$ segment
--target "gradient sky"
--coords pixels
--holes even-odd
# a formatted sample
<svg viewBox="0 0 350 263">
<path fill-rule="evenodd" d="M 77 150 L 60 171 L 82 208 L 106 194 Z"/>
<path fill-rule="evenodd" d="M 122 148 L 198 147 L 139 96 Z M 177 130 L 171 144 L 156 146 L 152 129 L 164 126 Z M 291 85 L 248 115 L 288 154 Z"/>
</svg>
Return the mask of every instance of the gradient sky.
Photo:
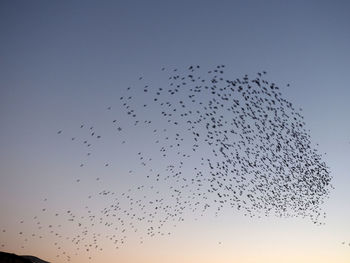
<svg viewBox="0 0 350 263">
<path fill-rule="evenodd" d="M 319 143 L 319 150 L 328 154 L 323 158 L 332 171 L 334 189 L 324 207 L 327 214 L 326 226 L 314 226 L 309 220 L 273 218 L 249 219 L 230 209 L 217 218 L 209 216 L 196 221 L 190 220 L 183 222 L 170 237 L 150 239 L 142 245 L 131 241 L 118 251 L 106 247 L 104 252 L 95 254 L 92 262 L 160 263 L 169 262 L 193 263 L 197 262 L 282 263 L 287 262 L 350 263 L 350 246 L 341 245 L 343 241 L 350 243 L 350 89 L 349 85 L 350 67 L 350 3 L 346 1 L 35 1 L 2 0 L 0 4 L 0 189 L 0 229 L 6 229 L 6 233 L 0 232 L 0 250 L 21 254 L 31 254 L 52 262 L 60 262 L 52 245 L 55 239 L 48 237 L 23 246 L 17 235 L 20 220 L 27 222 L 45 206 L 43 199 L 48 197 L 50 211 L 65 209 L 68 203 L 72 210 L 81 208 L 80 196 L 84 196 L 94 185 L 89 181 L 78 188 L 71 182 L 81 171 L 77 165 L 81 160 L 80 151 L 56 136 L 59 129 L 73 131 L 80 123 L 97 122 L 103 127 L 103 113 L 108 105 L 114 105 L 125 87 L 132 85 L 140 75 L 155 79 L 162 66 L 184 68 L 195 63 L 209 68 L 224 63 L 234 77 L 266 70 L 273 81 L 283 86 L 290 82 L 291 87 L 283 89 L 283 94 L 297 107 L 301 107 L 314 144 Z M 102 172 L 97 164 L 84 172 L 87 176 Z M 112 187 L 120 192 L 125 186 L 121 176 Z M 79 263 L 86 262 L 86 255 L 79 255 L 71 261 Z M 34 227 L 29 222 L 20 227 L 29 232 Z M 107 146 L 103 158 L 112 154 Z M 132 166 L 131 160 L 121 168 Z"/>
</svg>

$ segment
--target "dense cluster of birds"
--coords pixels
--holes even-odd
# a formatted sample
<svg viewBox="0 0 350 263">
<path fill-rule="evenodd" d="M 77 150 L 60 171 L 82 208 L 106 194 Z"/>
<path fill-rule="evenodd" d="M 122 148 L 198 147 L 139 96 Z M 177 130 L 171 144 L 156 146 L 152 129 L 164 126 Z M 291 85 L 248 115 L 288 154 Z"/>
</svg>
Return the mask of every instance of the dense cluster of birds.
<svg viewBox="0 0 350 263">
<path fill-rule="evenodd" d="M 164 82 L 139 77 L 135 86 L 126 88 L 123 95 L 118 98 L 118 104 L 125 113 L 112 114 L 116 105 L 106 105 L 106 113 L 110 118 L 110 126 L 120 141 L 120 145 L 126 145 L 138 161 L 126 172 L 132 176 L 136 174 L 138 183 L 122 192 L 112 189 L 104 189 L 88 196 L 87 200 L 99 199 L 97 207 L 87 205 L 83 210 L 58 212 L 53 215 L 61 225 L 43 225 L 38 216 L 33 219 L 39 230 L 44 233 L 48 232 L 58 240 L 55 244 L 60 256 L 70 261 L 72 257 L 61 246 L 62 240 L 68 240 L 77 248 L 77 252 L 103 251 L 102 239 L 111 242 L 116 249 L 121 247 L 132 233 L 137 235 L 141 244 L 148 237 L 170 235 L 173 227 L 191 217 L 197 219 L 211 212 L 218 216 L 225 209 L 237 210 L 249 217 L 273 216 L 284 217 L 307 217 L 315 224 L 323 224 L 324 214 L 321 208 L 332 187 L 330 171 L 312 142 L 300 109 L 295 109 L 292 103 L 284 98 L 279 87 L 266 79 L 267 72 L 263 71 L 252 77 L 245 75 L 237 79 L 228 76 L 225 65 L 219 65 L 210 70 L 204 70 L 198 65 L 193 65 L 183 70 L 162 68 L 161 72 L 166 78 Z M 83 123 L 78 125 L 84 132 L 84 136 L 66 134 L 65 130 L 58 130 L 58 134 L 85 147 L 87 156 L 93 155 L 93 145 L 106 139 L 103 132 L 106 128 L 100 129 Z M 75 228 L 70 235 L 62 235 L 63 222 Z M 112 169 L 119 165 L 105 161 L 102 166 Z M 132 146 L 136 140 L 146 141 L 145 145 Z M 88 169 L 89 161 L 77 164 L 84 169 Z M 123 119 L 127 119 L 132 124 L 123 126 Z M 76 184 L 82 184 L 81 177 L 74 179 Z M 43 238 L 41 234 L 33 233 L 31 237 Z M 108 229 L 108 235 L 103 234 L 102 229 Z M 141 167 L 140 172 L 135 171 L 137 166 Z M 96 181 L 104 180 L 98 175 Z"/>
</svg>

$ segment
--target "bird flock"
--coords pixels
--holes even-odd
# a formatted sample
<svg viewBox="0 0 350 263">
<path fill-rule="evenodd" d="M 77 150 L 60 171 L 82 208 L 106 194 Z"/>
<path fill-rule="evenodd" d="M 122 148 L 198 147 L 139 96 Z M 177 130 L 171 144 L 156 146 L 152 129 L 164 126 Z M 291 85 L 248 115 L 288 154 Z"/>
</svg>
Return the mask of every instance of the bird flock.
<svg viewBox="0 0 350 263">
<path fill-rule="evenodd" d="M 134 161 L 125 173 L 132 178 L 134 184 L 123 191 L 116 190 L 111 183 L 108 189 L 93 188 L 84 201 L 85 207 L 77 212 L 70 209 L 52 213 L 55 223 L 47 224 L 41 221 L 39 214 L 31 220 L 37 227 L 37 233 L 18 232 L 19 236 L 27 242 L 32 238 L 42 238 L 48 234 L 58 241 L 54 243 L 58 257 L 71 261 L 72 255 L 62 247 L 63 241 L 68 241 L 75 250 L 75 255 L 85 252 L 90 260 L 94 251 L 103 252 L 106 241 L 118 250 L 125 244 L 130 236 L 136 236 L 140 243 L 145 242 L 147 238 L 170 235 L 181 222 L 191 219 L 197 220 L 210 213 L 216 216 L 228 209 L 234 213 L 238 212 L 248 217 L 276 216 L 309 218 L 314 224 L 323 225 L 325 216 L 322 207 L 332 188 L 330 170 L 322 159 L 322 155 L 312 142 L 301 109 L 297 109 L 283 96 L 281 87 L 267 80 L 267 73 L 263 71 L 251 76 L 232 77 L 227 71 L 225 65 L 219 65 L 207 70 L 196 64 L 183 69 L 171 68 L 162 68 L 159 73 L 165 80 L 151 79 L 142 76 L 135 80 L 135 85 L 126 88 L 121 96 L 115 99 L 115 105 L 105 105 L 105 116 L 109 123 L 104 127 L 81 123 L 77 124 L 78 132 L 72 135 L 62 129 L 57 132 L 59 138 L 79 144 L 90 159 L 77 164 L 82 170 L 87 169 L 96 153 L 95 144 L 112 145 L 112 140 L 118 144 L 118 149 L 127 149 Z M 130 164 L 126 160 L 114 163 L 106 159 L 100 167 L 111 170 Z M 78 187 L 86 180 L 78 174 L 73 183 Z M 111 129 L 116 138 L 103 135 L 107 129 Z M 72 230 L 69 235 L 61 233 L 65 226 Z M 94 179 L 97 184 L 105 179 L 98 175 Z M 44 206 L 41 213 L 49 213 Z M 114 108 L 123 109 L 115 112 Z"/>
</svg>

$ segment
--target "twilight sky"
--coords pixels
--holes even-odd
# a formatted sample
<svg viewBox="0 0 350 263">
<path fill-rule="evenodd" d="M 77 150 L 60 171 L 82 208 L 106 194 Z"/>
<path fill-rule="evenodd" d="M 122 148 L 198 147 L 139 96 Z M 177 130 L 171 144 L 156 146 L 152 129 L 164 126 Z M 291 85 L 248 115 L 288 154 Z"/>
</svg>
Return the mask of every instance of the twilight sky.
<svg viewBox="0 0 350 263">
<path fill-rule="evenodd" d="M 65 255 L 55 256 L 63 250 L 71 255 L 71 262 L 83 263 L 91 256 L 91 262 L 161 263 L 228 262 L 252 263 L 325 262 L 345 263 L 350 261 L 350 117 L 350 90 L 349 86 L 350 66 L 350 4 L 345 1 L 23 1 L 10 0 L 0 2 L 0 124 L 0 250 L 20 254 L 31 254 L 52 262 L 66 262 Z M 226 209 L 217 218 L 210 214 L 197 220 L 190 216 L 175 229 L 170 236 L 145 239 L 143 244 L 133 237 L 117 251 L 107 241 L 103 246 L 103 252 L 77 253 L 69 242 L 60 239 L 61 249 L 54 245 L 57 239 L 46 225 L 62 225 L 63 236 L 76 230 L 64 219 L 56 219 L 54 213 L 70 210 L 83 215 L 88 197 L 108 188 L 120 193 L 142 179 L 123 176 L 131 169 L 136 169 L 132 153 L 139 146 L 137 140 L 129 148 L 120 148 L 112 143 L 100 144 L 93 162 L 82 169 L 79 164 L 86 161 L 85 150 L 70 141 L 71 137 L 78 136 L 81 123 L 98 127 L 103 135 L 112 138 L 106 123 L 114 117 L 122 124 L 127 126 L 128 119 L 119 110 L 119 98 L 128 86 L 136 86 L 140 75 L 157 84 L 161 83 L 164 76 L 160 77 L 161 68 L 186 68 L 194 63 L 208 69 L 225 63 L 227 73 L 234 79 L 245 74 L 253 75 L 266 69 L 268 78 L 281 86 L 282 94 L 297 107 L 301 108 L 314 145 L 319 144 L 318 148 L 331 171 L 333 188 L 323 208 L 327 215 L 324 226 L 315 226 L 308 219 L 267 217 L 251 218 L 231 209 Z M 106 206 L 105 199 L 95 196 L 89 205 L 97 210 Z M 37 231 L 35 216 L 40 217 L 42 238 L 30 236 Z M 140 130 L 130 130 L 125 139 L 142 137 Z M 107 106 L 113 106 L 113 117 L 105 113 Z M 97 183 L 95 178 L 104 176 L 105 180 Z M 114 235 L 101 229 L 103 235 Z M 105 170 L 104 162 L 112 164 Z M 56 134 L 62 129 L 62 137 Z"/>
</svg>

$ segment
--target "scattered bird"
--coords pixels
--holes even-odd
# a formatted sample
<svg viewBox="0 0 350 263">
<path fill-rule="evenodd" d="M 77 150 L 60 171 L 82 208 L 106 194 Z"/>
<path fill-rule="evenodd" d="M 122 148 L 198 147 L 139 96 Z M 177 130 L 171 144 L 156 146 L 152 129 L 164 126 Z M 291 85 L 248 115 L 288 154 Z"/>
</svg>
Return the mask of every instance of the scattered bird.
<svg viewBox="0 0 350 263">
<path fill-rule="evenodd" d="M 107 189 L 91 194 L 83 201 L 86 205 L 83 212 L 67 210 L 66 214 L 56 213 L 56 217 L 70 229 L 75 229 L 69 235 L 63 236 L 59 227 L 52 224 L 48 227 L 35 218 L 33 222 L 39 229 L 48 229 L 49 235 L 57 240 L 54 245 L 58 252 L 57 256 L 70 260 L 72 256 L 59 245 L 61 240 L 68 240 L 77 253 L 81 252 L 102 251 L 102 242 L 109 241 L 118 249 L 126 243 L 129 234 L 138 233 L 142 245 L 145 237 L 171 235 L 170 227 L 175 229 L 181 222 L 213 213 L 218 216 L 225 207 L 249 217 L 275 216 L 280 217 L 306 217 L 319 226 L 326 216 L 321 207 L 332 188 L 330 170 L 313 144 L 303 116 L 283 95 L 282 90 L 276 84 L 265 79 L 266 71 L 259 72 L 254 76 L 233 77 L 226 73 L 226 65 L 218 65 L 206 71 L 198 65 L 191 65 L 183 69 L 160 68 L 168 84 L 151 85 L 140 76 L 138 87 L 128 87 L 125 94 L 116 101 L 124 109 L 108 120 L 120 145 L 128 145 L 128 137 L 122 139 L 133 129 L 142 137 L 144 132 L 151 131 L 151 136 L 147 142 L 152 150 L 129 148 L 143 170 L 141 174 L 137 175 L 137 169 L 128 170 L 129 176 L 144 176 L 143 182 L 121 192 Z M 106 141 L 108 137 L 98 132 L 98 127 L 90 129 L 81 124 L 81 134 L 74 134 L 74 143 L 81 142 L 82 147 L 88 147 L 89 160 L 80 164 L 80 168 L 93 160 L 94 144 Z M 105 206 L 93 209 L 89 206 L 95 198 L 102 199 Z M 110 170 L 119 165 L 109 162 L 100 164 Z M 123 117 L 133 122 L 132 128 L 123 125 Z M 95 177 L 96 190 L 105 178 Z M 110 116 L 115 106 L 106 106 Z M 100 232 L 101 228 L 108 230 L 108 236 Z M 84 139 L 87 131 L 90 139 Z M 80 183 L 82 179 L 75 179 L 76 183 Z"/>
</svg>

